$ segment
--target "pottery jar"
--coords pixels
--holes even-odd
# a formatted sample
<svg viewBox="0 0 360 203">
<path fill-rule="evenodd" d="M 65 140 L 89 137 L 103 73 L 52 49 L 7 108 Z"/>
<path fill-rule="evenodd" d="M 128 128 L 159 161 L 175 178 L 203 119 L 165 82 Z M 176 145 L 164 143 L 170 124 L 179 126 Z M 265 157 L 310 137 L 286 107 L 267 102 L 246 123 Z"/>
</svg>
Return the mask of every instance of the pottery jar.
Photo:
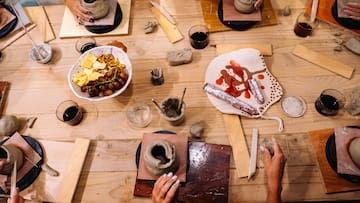
<svg viewBox="0 0 360 203">
<path fill-rule="evenodd" d="M 180 107 L 179 102 L 180 104 L 180 99 L 177 97 L 168 97 L 161 101 L 161 108 L 164 110 L 160 112 L 160 115 L 172 125 L 175 126 L 181 125 L 184 122 L 185 118 L 185 112 L 186 106 L 184 100 L 181 106 L 181 108 L 178 107 Z"/>
<path fill-rule="evenodd" d="M 242 13 L 248 14 L 253 12 L 255 10 L 255 6 L 256 0 L 234 0 L 234 5 L 236 9 L 237 10 Z"/>
<path fill-rule="evenodd" d="M 88 10 L 89 10 L 91 16 L 95 19 L 99 19 L 106 16 L 108 14 L 109 10 L 109 0 L 81 0 L 81 5 Z"/>
<path fill-rule="evenodd" d="M 5 159 L 6 159 L 5 164 L 4 164 L 2 169 L 0 169 L 0 174 L 10 175 L 12 171 L 13 166 L 16 160 L 16 162 L 17 170 L 22 167 L 23 163 L 24 156 L 22 150 L 14 145 L 9 145 L 11 144 L 7 145 L 1 145 L 0 148 L 0 158 Z"/>
<path fill-rule="evenodd" d="M 146 147 L 144 155 L 144 159 L 147 170 L 156 176 L 160 176 L 165 173 L 173 172 L 174 173 L 178 170 L 179 166 L 179 160 L 177 156 L 176 149 L 175 145 L 172 143 L 168 141 L 164 140 L 155 140 L 155 141 L 151 143 Z"/>
</svg>

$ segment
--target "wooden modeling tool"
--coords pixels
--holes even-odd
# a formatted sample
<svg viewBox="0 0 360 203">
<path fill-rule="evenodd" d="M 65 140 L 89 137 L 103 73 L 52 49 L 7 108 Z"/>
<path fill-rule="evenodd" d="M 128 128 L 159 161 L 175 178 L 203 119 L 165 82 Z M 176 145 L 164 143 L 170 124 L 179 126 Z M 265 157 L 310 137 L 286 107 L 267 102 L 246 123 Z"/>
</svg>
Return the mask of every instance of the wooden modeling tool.
<svg viewBox="0 0 360 203">
<path fill-rule="evenodd" d="M 150 1 L 151 5 L 157 8 L 161 13 L 163 15 L 167 18 L 168 21 L 175 25 L 176 25 L 176 23 L 173 17 L 169 14 L 167 10 L 162 7 L 159 3 L 152 1 Z"/>
<path fill-rule="evenodd" d="M 258 137 L 258 129 L 254 128 L 253 129 L 252 134 L 252 138 L 251 153 L 250 157 L 249 172 L 248 179 L 249 181 L 254 174 L 255 174 L 256 170 L 257 153 Z"/>
<path fill-rule="evenodd" d="M 167 18 L 163 16 L 159 10 L 155 7 L 151 7 L 151 10 L 163 30 L 167 36 L 170 42 L 173 43 L 177 42 L 183 39 L 183 35 L 182 34 L 179 30 L 176 25 L 172 24 Z"/>
<path fill-rule="evenodd" d="M 318 53 L 309 49 L 302 45 L 297 45 L 293 51 L 291 52 L 295 55 L 312 63 L 320 66 L 326 69 L 339 75 L 349 79 L 351 78 L 354 71 L 354 68 L 324 55 Z"/>
</svg>

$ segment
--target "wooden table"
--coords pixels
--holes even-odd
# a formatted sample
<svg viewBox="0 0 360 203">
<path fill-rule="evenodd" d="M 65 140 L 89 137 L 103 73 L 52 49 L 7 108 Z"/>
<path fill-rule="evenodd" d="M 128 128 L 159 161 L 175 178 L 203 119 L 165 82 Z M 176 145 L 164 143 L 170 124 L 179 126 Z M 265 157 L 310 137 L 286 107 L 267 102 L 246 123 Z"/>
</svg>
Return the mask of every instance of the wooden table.
<svg viewBox="0 0 360 203">
<path fill-rule="evenodd" d="M 38 139 L 57 141 L 73 141 L 78 137 L 91 139 L 91 145 L 73 202 L 150 202 L 150 199 L 137 198 L 133 196 L 133 192 L 136 175 L 135 155 L 136 149 L 141 140 L 143 132 L 151 132 L 163 129 L 179 132 L 188 132 L 191 124 L 201 120 L 206 121 L 205 142 L 229 145 L 222 114 L 213 107 L 202 90 L 205 71 L 209 63 L 216 55 L 216 49 L 211 45 L 202 50 L 193 50 L 194 58 L 191 64 L 174 67 L 170 67 L 166 60 L 166 51 L 176 50 L 189 46 L 187 31 L 191 25 L 203 23 L 200 1 L 189 0 L 181 1 L 169 1 L 169 10 L 175 13 L 178 27 L 185 36 L 183 40 L 175 44 L 170 43 L 161 29 L 152 34 L 145 35 L 142 28 L 146 22 L 154 19 L 147 0 L 132 1 L 130 28 L 130 34 L 125 36 L 103 37 L 96 38 L 97 44 L 105 44 L 117 39 L 127 45 L 134 72 L 131 85 L 121 96 L 104 101 L 94 103 L 79 99 L 72 93 L 67 83 L 67 72 L 79 55 L 75 49 L 75 39 L 57 39 L 49 43 L 55 51 L 52 61 L 45 65 L 33 62 L 27 57 L 32 44 L 25 36 L 4 50 L 5 58 L 0 63 L 0 80 L 11 81 L 11 85 L 4 114 L 13 114 L 23 118 L 34 116 L 39 117 L 33 128 L 22 130 L 22 134 L 30 135 Z M 311 38 L 300 38 L 294 35 L 293 27 L 297 14 L 303 11 L 308 2 L 307 0 L 295 1 L 272 0 L 273 7 L 278 14 L 288 3 L 292 9 L 292 15 L 287 17 L 278 15 L 279 25 L 257 28 L 240 32 L 234 31 L 211 33 L 210 44 L 272 43 L 274 56 L 265 57 L 266 64 L 282 86 L 286 95 L 295 95 L 303 97 L 306 101 L 308 110 L 304 116 L 299 118 L 288 118 L 283 112 L 278 102 L 268 110 L 268 114 L 279 116 L 284 120 L 285 131 L 278 133 L 276 121 L 240 118 L 249 144 L 252 128 L 259 128 L 260 140 L 275 135 L 288 159 L 284 175 L 282 196 L 284 201 L 343 200 L 360 199 L 360 192 L 354 192 L 326 195 L 323 188 L 321 176 L 307 131 L 349 125 L 360 125 L 359 118 L 351 116 L 345 112 L 336 117 L 324 117 L 317 113 L 313 103 L 324 88 L 336 88 L 344 91 L 360 84 L 360 57 L 346 50 L 339 52 L 332 51 L 336 45 L 334 33 L 339 31 L 344 34 L 340 37 L 348 40 L 352 33 L 321 23 Z M 249 181 L 236 178 L 233 161 L 231 164 L 229 202 L 263 202 L 266 197 L 266 189 L 263 165 L 260 157 L 258 157 L 258 168 L 255 178 Z M 339 60 L 356 69 L 351 80 L 346 79 L 303 60 L 291 54 L 292 49 L 299 43 L 315 51 Z M 186 121 L 182 126 L 172 127 L 160 117 L 158 111 L 151 102 L 151 97 L 159 100 L 170 95 L 180 96 L 185 86 L 187 90 L 185 98 L 187 108 Z M 136 129 L 129 126 L 126 119 L 125 112 L 129 104 L 135 101 L 146 101 L 152 108 L 153 120 L 147 128 Z M 55 110 L 60 101 L 70 99 L 77 101 L 87 112 L 82 123 L 77 126 L 69 126 L 57 120 Z M 63 5 L 45 7 L 56 33 L 59 33 L 64 9 Z M 158 65 L 165 70 L 165 83 L 161 86 L 152 86 L 150 82 L 150 70 Z"/>
</svg>

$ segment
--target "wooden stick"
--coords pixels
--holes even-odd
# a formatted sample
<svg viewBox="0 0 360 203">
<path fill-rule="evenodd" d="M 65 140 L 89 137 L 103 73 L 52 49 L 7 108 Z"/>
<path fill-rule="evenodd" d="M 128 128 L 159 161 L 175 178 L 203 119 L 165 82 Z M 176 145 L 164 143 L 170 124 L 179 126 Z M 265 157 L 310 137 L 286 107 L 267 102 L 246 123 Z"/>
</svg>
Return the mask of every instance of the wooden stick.
<svg viewBox="0 0 360 203">
<path fill-rule="evenodd" d="M 314 22 L 317 14 L 318 4 L 319 4 L 319 0 L 313 0 L 312 5 L 311 16 L 310 18 L 311 22 Z"/>
</svg>

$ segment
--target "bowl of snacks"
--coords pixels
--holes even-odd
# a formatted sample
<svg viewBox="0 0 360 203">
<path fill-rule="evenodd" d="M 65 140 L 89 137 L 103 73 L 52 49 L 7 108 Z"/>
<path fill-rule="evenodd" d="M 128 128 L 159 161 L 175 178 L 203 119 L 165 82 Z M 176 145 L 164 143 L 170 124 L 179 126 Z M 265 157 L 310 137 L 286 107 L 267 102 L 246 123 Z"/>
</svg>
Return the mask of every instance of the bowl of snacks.
<svg viewBox="0 0 360 203">
<path fill-rule="evenodd" d="M 125 91 L 131 80 L 132 76 L 132 65 L 126 53 L 122 49 L 112 46 L 100 46 L 89 50 L 82 54 L 68 72 L 68 82 L 71 89 L 77 97 L 93 101 L 100 101 L 118 96 Z"/>
</svg>

